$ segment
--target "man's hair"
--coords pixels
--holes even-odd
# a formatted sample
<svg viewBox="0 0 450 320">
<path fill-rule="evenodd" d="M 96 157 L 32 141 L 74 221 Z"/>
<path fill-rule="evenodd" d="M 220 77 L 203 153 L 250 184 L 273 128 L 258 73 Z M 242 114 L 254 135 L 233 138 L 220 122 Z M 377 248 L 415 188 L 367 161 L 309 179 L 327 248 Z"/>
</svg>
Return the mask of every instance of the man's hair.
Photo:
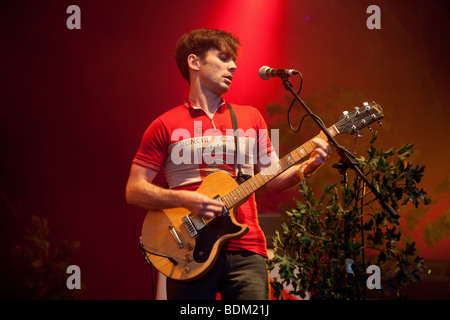
<svg viewBox="0 0 450 320">
<path fill-rule="evenodd" d="M 175 48 L 175 57 L 177 65 L 180 70 L 183 77 L 190 83 L 189 70 L 187 59 L 190 54 L 194 54 L 198 56 L 202 59 L 204 58 L 207 51 L 211 49 L 216 49 L 229 55 L 234 60 L 236 60 L 240 43 L 238 37 L 228 32 L 221 30 L 205 28 L 201 29 L 197 29 L 183 35 L 178 41 Z"/>
</svg>

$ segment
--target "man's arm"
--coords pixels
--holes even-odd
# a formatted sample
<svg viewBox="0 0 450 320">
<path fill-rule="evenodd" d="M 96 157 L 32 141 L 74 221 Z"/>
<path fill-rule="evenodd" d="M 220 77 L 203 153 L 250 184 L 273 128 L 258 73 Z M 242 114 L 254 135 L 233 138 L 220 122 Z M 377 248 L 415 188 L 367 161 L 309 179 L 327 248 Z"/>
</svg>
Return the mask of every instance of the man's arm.
<svg viewBox="0 0 450 320">
<path fill-rule="evenodd" d="M 152 170 L 133 164 L 131 168 L 129 178 L 126 187 L 126 197 L 127 203 L 141 207 L 150 210 L 159 210 L 169 208 L 184 207 L 194 214 L 205 219 L 209 219 L 216 215 L 221 214 L 223 206 L 221 202 L 210 198 L 198 192 L 183 190 L 171 190 L 162 188 L 157 186 L 152 183 L 157 174 Z"/>
<path fill-rule="evenodd" d="M 291 167 L 268 183 L 267 182 L 267 187 L 271 190 L 278 192 L 281 192 L 292 188 L 296 186 L 299 182 L 312 174 L 326 161 L 327 161 L 331 152 L 330 148 L 327 142 L 321 139 L 312 139 L 312 142 L 316 148 L 314 150 L 310 155 L 309 159 L 297 165 Z M 299 174 L 301 170 L 304 174 Z"/>
</svg>

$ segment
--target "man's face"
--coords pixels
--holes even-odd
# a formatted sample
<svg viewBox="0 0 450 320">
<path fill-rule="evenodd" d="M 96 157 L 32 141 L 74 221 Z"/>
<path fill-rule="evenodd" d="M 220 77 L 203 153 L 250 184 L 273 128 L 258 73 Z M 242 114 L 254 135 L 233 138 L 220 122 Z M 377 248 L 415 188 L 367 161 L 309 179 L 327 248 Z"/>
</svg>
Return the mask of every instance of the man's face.
<svg viewBox="0 0 450 320">
<path fill-rule="evenodd" d="M 237 67 L 236 68 L 235 60 L 228 54 L 217 49 L 209 49 L 206 53 L 204 58 L 200 60 L 199 74 L 202 88 L 211 92 L 217 95 L 221 95 L 228 92 L 233 78 L 233 74 Z"/>
</svg>

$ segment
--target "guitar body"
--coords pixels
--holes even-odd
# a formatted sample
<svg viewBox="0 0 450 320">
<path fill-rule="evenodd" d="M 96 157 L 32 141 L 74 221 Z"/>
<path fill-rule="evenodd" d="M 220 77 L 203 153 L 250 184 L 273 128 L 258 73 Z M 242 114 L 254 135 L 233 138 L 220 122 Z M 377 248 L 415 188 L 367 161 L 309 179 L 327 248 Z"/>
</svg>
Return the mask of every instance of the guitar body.
<svg viewBox="0 0 450 320">
<path fill-rule="evenodd" d="M 176 280 L 189 281 L 197 279 L 209 271 L 216 261 L 221 247 L 229 239 L 240 237 L 248 232 L 248 226 L 239 224 L 235 219 L 235 211 L 242 202 L 231 208 L 224 214 L 208 221 L 203 225 L 198 220 L 193 223 L 200 223 L 200 231 L 196 227 L 193 232 L 198 234 L 193 235 L 190 221 L 194 218 L 186 208 L 175 208 L 158 211 L 148 211 L 142 229 L 142 245 L 148 258 L 154 267 L 166 276 Z M 207 176 L 196 191 L 213 198 L 220 197 L 239 186 L 232 177 L 223 172 L 216 172 Z"/>
</svg>

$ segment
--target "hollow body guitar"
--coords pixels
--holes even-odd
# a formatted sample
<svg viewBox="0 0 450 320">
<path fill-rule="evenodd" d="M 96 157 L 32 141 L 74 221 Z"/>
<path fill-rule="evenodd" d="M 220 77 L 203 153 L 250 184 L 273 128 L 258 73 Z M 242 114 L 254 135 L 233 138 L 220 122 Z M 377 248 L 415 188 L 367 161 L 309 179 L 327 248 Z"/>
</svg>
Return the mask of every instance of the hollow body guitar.
<svg viewBox="0 0 450 320">
<path fill-rule="evenodd" d="M 240 185 L 229 175 L 223 172 L 216 172 L 207 176 L 196 191 L 224 203 L 224 209 L 222 214 L 207 221 L 197 217 L 184 208 L 174 208 L 157 211 L 149 210 L 145 218 L 142 229 L 142 242 L 141 247 L 152 265 L 167 277 L 177 280 L 190 281 L 197 279 L 207 273 L 217 260 L 219 251 L 224 243 L 229 239 L 241 237 L 247 233 L 249 229 L 247 225 L 243 225 L 237 222 L 235 216 L 236 209 L 248 199 L 250 195 L 290 167 L 302 161 L 315 149 L 311 140 L 286 155 L 277 162 L 266 168 Z M 373 122 L 383 118 L 382 108 L 374 102 L 365 103 L 363 108 L 357 108 L 351 113 L 345 112 L 338 122 L 327 129 L 332 136 L 344 133 L 352 134 Z M 321 132 L 317 137 L 326 140 L 325 134 Z"/>
</svg>

